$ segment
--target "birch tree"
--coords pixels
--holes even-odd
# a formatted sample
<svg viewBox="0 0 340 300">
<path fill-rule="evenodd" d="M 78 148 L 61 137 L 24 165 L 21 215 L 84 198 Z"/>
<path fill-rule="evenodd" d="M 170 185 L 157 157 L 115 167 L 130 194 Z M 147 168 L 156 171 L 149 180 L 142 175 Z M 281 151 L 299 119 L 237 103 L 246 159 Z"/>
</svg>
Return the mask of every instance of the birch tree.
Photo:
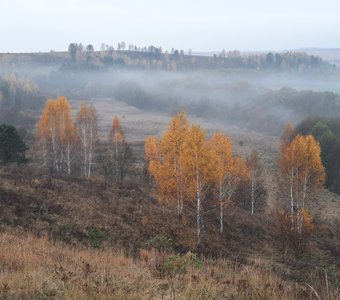
<svg viewBox="0 0 340 300">
<path fill-rule="evenodd" d="M 71 169 L 72 163 L 75 158 L 75 127 L 72 116 L 71 111 L 71 107 L 66 97 L 61 96 L 54 102 L 56 113 L 56 119 L 57 123 L 56 127 L 57 131 L 57 142 L 59 146 L 60 150 L 58 161 L 58 170 L 62 170 L 65 163 L 66 165 L 66 171 L 69 175 L 71 173 Z"/>
<path fill-rule="evenodd" d="M 296 219 L 296 226 L 300 232 L 302 221 L 298 219 L 298 214 L 299 210 L 304 210 L 309 190 L 322 187 L 325 181 L 325 171 L 321 161 L 321 152 L 319 144 L 311 135 L 305 136 L 297 135 L 290 143 L 281 147 L 281 157 L 280 164 L 281 172 L 286 180 L 287 188 L 289 191 L 291 220 L 292 225 L 294 225 L 294 219 Z"/>
<path fill-rule="evenodd" d="M 214 170 L 214 161 L 212 153 L 208 146 L 204 131 L 198 125 L 193 125 L 186 133 L 183 145 L 183 151 L 181 156 L 181 160 L 183 165 L 183 173 L 185 174 L 186 182 L 185 188 L 186 192 L 186 195 L 196 209 L 197 244 L 200 244 L 201 238 L 201 229 L 203 225 L 203 203 L 210 184 L 211 184 Z"/>
<path fill-rule="evenodd" d="M 232 143 L 230 139 L 220 132 L 219 133 L 215 133 L 209 142 L 213 157 L 216 161 L 216 165 L 213 171 L 214 187 L 214 194 L 216 195 L 219 206 L 220 234 L 223 232 L 224 216 L 224 212 L 225 206 L 229 203 L 238 187 L 248 176 L 248 170 L 245 161 L 241 158 L 233 155 Z"/>
<path fill-rule="evenodd" d="M 78 156 L 78 152 L 79 138 L 77 134 L 75 125 L 73 124 L 69 124 L 65 129 L 65 140 L 64 145 L 63 156 L 64 162 L 66 166 L 66 172 L 70 175 L 72 171 L 72 166 L 76 160 Z"/>
<path fill-rule="evenodd" d="M 53 153 L 52 164 L 52 169 L 57 170 L 57 165 L 58 152 L 59 148 L 57 142 L 57 120 L 56 111 L 55 100 L 49 98 L 46 103 L 43 110 L 37 125 L 37 136 L 42 145 L 43 157 L 43 164 L 45 168 L 49 168 L 50 153 L 49 148 L 50 145 Z"/>
<path fill-rule="evenodd" d="M 153 175 L 154 176 L 156 176 L 158 162 L 159 162 L 159 144 L 157 140 L 154 136 L 148 136 L 145 141 L 144 152 L 145 159 L 147 163 L 148 166 L 149 184 L 151 184 Z"/>
<path fill-rule="evenodd" d="M 46 168 L 49 164 L 49 158 L 52 157 L 52 169 L 57 172 L 63 171 L 63 165 L 66 164 L 67 173 L 71 174 L 71 165 L 74 159 L 75 145 L 76 141 L 75 136 L 75 128 L 71 112 L 71 107 L 66 97 L 61 96 L 56 99 L 49 99 L 46 103 L 37 126 L 37 132 L 38 138 L 41 142 L 43 150 L 43 163 Z M 49 154 L 51 148 L 52 155 Z"/>
<path fill-rule="evenodd" d="M 94 146 L 97 139 L 98 128 L 97 119 L 97 115 L 95 107 L 86 103 L 82 103 L 80 107 L 79 111 L 77 115 L 77 129 L 79 138 L 83 149 L 82 153 L 83 159 L 83 172 L 82 172 L 85 177 L 90 177 L 93 163 Z"/>
<path fill-rule="evenodd" d="M 121 149 L 120 149 L 123 142 L 123 133 L 121 129 L 120 118 L 117 116 L 115 116 L 112 121 L 112 125 L 110 135 L 110 141 L 112 144 L 114 149 L 113 150 L 112 161 L 114 165 L 115 173 L 114 177 L 116 182 L 117 181 L 121 179 L 120 171 L 121 159 Z"/>
<path fill-rule="evenodd" d="M 260 163 L 258 153 L 254 150 L 252 150 L 250 156 L 247 160 L 247 164 L 249 171 L 250 198 L 251 204 L 251 215 L 253 215 L 256 209 L 257 204 L 257 200 L 259 200 L 261 185 L 262 166 Z"/>
<path fill-rule="evenodd" d="M 124 179 L 126 171 L 128 164 L 131 160 L 131 150 L 125 138 L 124 134 L 119 117 L 115 116 L 112 121 L 111 132 L 110 130 L 109 140 L 110 150 L 109 148 L 110 158 L 109 158 L 112 171 L 112 176 L 115 181 L 120 181 Z"/>
<path fill-rule="evenodd" d="M 182 154 L 184 141 L 187 136 L 187 134 L 189 127 L 189 123 L 185 112 L 181 112 L 173 117 L 166 132 L 164 134 L 161 140 L 160 145 L 160 150 L 162 158 L 162 172 L 166 172 L 169 182 L 167 185 L 168 189 L 168 196 L 177 203 L 177 209 L 178 215 L 182 215 L 184 206 L 184 178 L 182 162 L 180 158 Z"/>
</svg>

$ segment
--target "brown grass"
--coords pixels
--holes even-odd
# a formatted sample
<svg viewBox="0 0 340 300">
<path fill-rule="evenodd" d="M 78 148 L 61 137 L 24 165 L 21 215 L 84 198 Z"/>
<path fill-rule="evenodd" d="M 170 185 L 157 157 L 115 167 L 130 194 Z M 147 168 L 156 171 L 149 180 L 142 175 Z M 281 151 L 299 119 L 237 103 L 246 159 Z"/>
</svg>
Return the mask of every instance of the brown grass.
<svg viewBox="0 0 340 300">
<path fill-rule="evenodd" d="M 316 223 L 317 230 L 308 242 L 305 254 L 283 250 L 285 244 L 280 235 L 280 229 L 275 220 L 275 215 L 258 214 L 252 218 L 245 212 L 233 207 L 226 214 L 225 234 L 219 234 L 215 214 L 207 215 L 200 248 L 195 245 L 195 223 L 191 218 L 178 219 L 176 212 L 168 207 L 161 207 L 151 196 L 151 189 L 141 183 L 109 184 L 99 178 L 87 180 L 62 176 L 48 176 L 37 173 L 33 175 L 31 166 L 17 168 L 13 167 L 0 169 L 0 231 L 5 232 L 20 228 L 39 236 L 48 236 L 50 240 L 63 242 L 69 246 L 58 244 L 54 247 L 44 238 L 38 242 L 34 236 L 4 234 L 11 243 L 1 242 L 0 277 L 15 280 L 16 276 L 23 282 L 16 270 L 23 276 L 26 268 L 31 267 L 30 276 L 41 280 L 34 293 L 42 292 L 42 296 L 22 296 L 21 298 L 43 299 L 53 297 L 45 295 L 43 281 L 52 277 L 53 285 L 57 285 L 58 297 L 66 298 L 70 292 L 62 281 L 69 277 L 80 286 L 83 279 L 77 272 L 84 267 L 83 262 L 100 269 L 94 273 L 99 277 L 106 272 L 100 261 L 122 259 L 131 263 L 132 275 L 125 275 L 123 271 L 118 271 L 113 283 L 99 285 L 105 296 L 116 281 L 128 283 L 127 277 L 132 276 L 135 281 L 131 283 L 132 297 L 161 299 L 162 294 L 149 287 L 153 281 L 168 287 L 164 297 L 173 298 L 172 281 L 177 298 L 198 298 L 209 299 L 214 297 L 204 297 L 204 293 L 215 295 L 215 299 L 224 299 L 233 296 L 239 298 L 256 298 L 259 289 L 262 298 L 307 296 L 314 293 L 306 284 L 311 285 L 323 298 L 327 299 L 325 275 L 326 270 L 331 292 L 339 285 L 339 239 L 334 224 Z M 158 260 L 147 252 L 142 252 L 145 242 L 158 235 L 172 239 L 174 251 L 184 253 L 190 250 L 215 259 L 205 263 L 203 270 L 196 270 L 192 278 L 188 275 L 171 279 L 167 276 L 161 279 L 154 270 Z M 96 230 L 101 230 L 105 236 L 98 248 L 111 250 L 82 250 L 96 246 L 92 234 L 97 235 Z M 139 273 L 144 278 L 150 277 L 144 285 L 142 294 L 140 286 L 138 293 L 133 289 L 134 283 L 142 286 L 133 272 Z M 141 253 L 141 261 L 126 260 L 119 250 L 136 258 Z M 67 257 L 82 257 L 82 261 L 71 263 Z M 5 292 L 11 285 L 6 281 L 3 286 L 1 282 L 0 286 Z M 43 274 L 34 274 L 35 270 L 45 270 Z M 216 260 L 217 257 L 226 257 L 230 260 Z M 32 284 L 21 290 L 34 288 Z M 187 289 L 194 282 L 196 287 Z M 112 249 L 119 249 L 112 255 Z M 32 259 L 25 259 L 32 254 Z M 85 260 L 84 255 L 90 258 Z M 44 262 L 42 256 L 46 256 Z"/>
<path fill-rule="evenodd" d="M 314 292 L 304 283 L 299 284 L 284 280 L 273 273 L 270 262 L 259 261 L 251 266 L 241 265 L 236 262 L 223 259 L 204 260 L 201 269 L 189 268 L 186 272 L 169 276 L 160 277 L 152 271 L 153 266 L 143 259 L 134 260 L 110 249 L 97 250 L 89 249 L 77 249 L 61 243 L 53 243 L 45 237 L 38 238 L 30 234 L 25 234 L 16 231 L 0 233 L 0 299 L 7 299 L 293 299 L 308 298 L 312 299 Z M 331 288 L 328 295 L 329 299 L 338 299 L 340 294 L 335 290 Z"/>
</svg>

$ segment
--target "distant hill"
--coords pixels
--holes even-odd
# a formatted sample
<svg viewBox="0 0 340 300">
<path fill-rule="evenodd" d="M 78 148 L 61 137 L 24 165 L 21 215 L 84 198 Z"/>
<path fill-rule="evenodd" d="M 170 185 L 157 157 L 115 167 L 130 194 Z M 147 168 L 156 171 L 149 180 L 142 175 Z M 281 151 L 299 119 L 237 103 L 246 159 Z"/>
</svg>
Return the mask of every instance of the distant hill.
<svg viewBox="0 0 340 300">
<path fill-rule="evenodd" d="M 240 51 L 243 55 L 256 54 L 260 55 L 261 54 L 265 54 L 270 52 L 277 53 L 292 52 L 305 53 L 309 55 L 317 56 L 321 58 L 325 61 L 327 61 L 338 66 L 340 66 L 340 48 L 320 48 L 314 47 L 312 48 L 305 48 L 291 49 L 287 49 L 280 51 L 273 51 L 269 50 L 261 51 Z M 220 55 L 221 51 L 193 51 L 193 55 L 204 56 L 209 56 Z"/>
<path fill-rule="evenodd" d="M 334 65 L 316 55 L 312 55 L 302 52 L 287 51 L 285 52 L 241 52 L 236 50 L 218 53 L 211 52 L 201 53 L 186 53 L 182 50 L 174 50 L 170 52 L 163 52 L 161 48 L 152 48 L 144 50 L 105 50 L 101 51 L 89 50 L 84 49 L 78 45 L 74 45 L 74 50 L 66 52 L 32 53 L 0 53 L 0 66 L 5 69 L 35 67 L 42 67 L 59 65 L 63 71 L 93 71 L 106 70 L 114 68 L 122 68 L 156 70 L 210 70 L 234 69 L 235 70 L 254 70 L 299 72 L 334 71 Z"/>
<path fill-rule="evenodd" d="M 312 55 L 321 57 L 323 60 L 330 61 L 328 62 L 338 65 L 336 66 L 340 66 L 340 48 L 301 48 L 294 51 L 304 52 L 308 54 L 308 55 Z"/>
</svg>

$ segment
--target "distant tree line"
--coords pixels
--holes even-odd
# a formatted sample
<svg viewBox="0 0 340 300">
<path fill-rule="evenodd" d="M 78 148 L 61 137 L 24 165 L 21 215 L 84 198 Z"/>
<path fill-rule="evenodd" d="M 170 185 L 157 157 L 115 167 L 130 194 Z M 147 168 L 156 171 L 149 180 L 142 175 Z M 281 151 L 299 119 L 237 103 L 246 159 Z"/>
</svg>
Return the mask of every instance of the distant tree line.
<svg viewBox="0 0 340 300">
<path fill-rule="evenodd" d="M 151 45 L 146 47 L 140 47 L 133 44 L 127 44 L 123 41 L 118 44 L 116 49 L 103 43 L 100 48 L 100 51 L 95 51 L 94 47 L 90 44 L 86 46 L 80 43 L 70 43 L 68 50 L 71 59 L 71 63 L 65 63 L 62 69 L 73 69 L 77 70 L 90 69 L 96 69 L 101 70 L 109 68 L 128 68 L 147 69 L 170 70 L 220 69 L 221 68 L 248 69 L 278 71 L 294 71 L 301 72 L 309 70 L 326 70 L 335 69 L 334 65 L 324 61 L 319 57 L 300 52 L 269 53 L 245 54 L 237 50 L 227 52 L 223 50 L 219 55 L 207 56 L 193 56 L 191 48 L 186 52 L 183 50 L 173 49 L 164 52 L 162 48 Z"/>
</svg>

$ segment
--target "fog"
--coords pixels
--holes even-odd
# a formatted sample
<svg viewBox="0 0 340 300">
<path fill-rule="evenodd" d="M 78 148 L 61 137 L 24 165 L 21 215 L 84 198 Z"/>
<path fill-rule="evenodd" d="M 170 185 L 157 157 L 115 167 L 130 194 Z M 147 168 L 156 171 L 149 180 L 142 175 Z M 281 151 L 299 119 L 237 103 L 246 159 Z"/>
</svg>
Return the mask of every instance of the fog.
<svg viewBox="0 0 340 300">
<path fill-rule="evenodd" d="M 274 72 L 263 70 L 241 70 L 237 69 L 172 71 L 150 70 L 138 70 L 123 68 L 119 68 L 107 70 L 79 70 L 65 69 L 59 64 L 42 64 L 31 66 L 27 64 L 21 66 L 2 68 L 0 75 L 15 73 L 18 78 L 32 78 L 39 88 L 40 93 L 43 99 L 64 95 L 71 99 L 88 101 L 95 104 L 97 98 L 105 98 L 122 101 L 143 110 L 160 111 L 170 115 L 184 109 L 190 114 L 208 119 L 215 119 L 219 121 L 259 131 L 263 133 L 279 135 L 285 123 L 290 122 L 297 123 L 308 116 L 315 116 L 336 117 L 340 116 L 340 99 L 337 94 L 340 90 L 338 83 L 340 78 L 337 72 L 308 72 L 301 74 L 294 72 Z M 42 110 L 43 102 L 40 106 L 35 108 L 38 112 Z"/>
</svg>

